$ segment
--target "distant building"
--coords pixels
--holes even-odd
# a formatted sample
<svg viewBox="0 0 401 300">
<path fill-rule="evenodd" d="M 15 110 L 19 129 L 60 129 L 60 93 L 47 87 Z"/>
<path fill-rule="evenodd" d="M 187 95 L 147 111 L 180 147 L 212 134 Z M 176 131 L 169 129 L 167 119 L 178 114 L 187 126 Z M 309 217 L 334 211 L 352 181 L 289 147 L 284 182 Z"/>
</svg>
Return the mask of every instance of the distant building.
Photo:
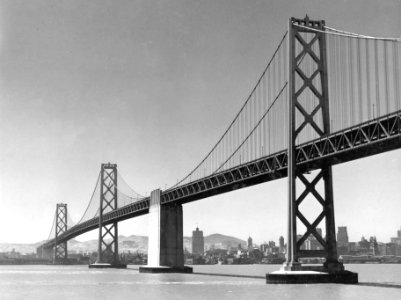
<svg viewBox="0 0 401 300">
<path fill-rule="evenodd" d="M 358 246 L 356 242 L 350 242 L 349 245 L 349 251 L 352 255 L 353 252 L 355 254 L 358 250 Z"/>
<path fill-rule="evenodd" d="M 378 255 L 382 256 L 386 255 L 386 244 L 384 243 L 379 242 L 378 245 Z"/>
<path fill-rule="evenodd" d="M 275 255 L 279 254 L 279 247 L 275 246 L 270 247 L 270 245 L 267 252 L 268 254 L 272 254 Z"/>
<path fill-rule="evenodd" d="M 372 255 L 378 255 L 379 253 L 378 245 L 377 240 L 375 236 L 371 236 L 373 237 L 370 237 L 369 242 L 370 243 L 369 250 L 369 254 Z"/>
<path fill-rule="evenodd" d="M 401 230 L 398 230 L 397 233 L 397 237 L 392 237 L 391 239 L 391 243 L 398 244 L 396 245 L 401 245 Z"/>
<path fill-rule="evenodd" d="M 390 255 L 394 256 L 397 255 L 397 245 L 393 243 L 387 243 L 386 246 L 386 251 L 385 255 Z"/>
<path fill-rule="evenodd" d="M 279 241 L 279 251 L 280 253 L 284 253 L 285 249 L 284 241 L 284 237 L 282 236 L 280 236 Z"/>
<path fill-rule="evenodd" d="M 345 226 L 340 226 L 338 227 L 337 238 L 337 246 L 340 247 L 348 247 L 349 243 L 349 239 L 347 231 L 347 227 Z"/>
<path fill-rule="evenodd" d="M 281 253 L 278 251 L 280 251 L 279 247 L 275 246 L 275 242 L 271 241 L 268 242 L 270 243 L 266 243 L 266 242 L 261 245 L 260 244 L 260 249 L 261 253 L 262 253 L 266 256 L 268 256 L 272 254 L 276 254 Z"/>
<path fill-rule="evenodd" d="M 15 251 L 15 248 L 13 248 L 12 251 L 7 253 L 9 258 L 16 259 L 16 258 L 20 258 L 21 256 L 21 254 L 20 253 Z"/>
<path fill-rule="evenodd" d="M 301 247 L 301 250 L 322 250 L 323 248 L 323 247 L 313 234 L 310 234 L 309 236 L 304 242 Z M 317 233 L 323 238 L 322 235 L 322 229 L 320 228 L 316 228 Z M 298 237 L 298 241 L 300 238 L 302 237 Z"/>
<path fill-rule="evenodd" d="M 196 231 L 193 231 L 192 236 L 192 254 L 194 255 L 198 255 L 203 256 L 204 254 L 204 240 L 203 231 L 200 231 L 198 227 L 197 226 Z"/>
<path fill-rule="evenodd" d="M 401 244 L 401 238 L 395 237 L 391 237 L 390 240 L 391 243 L 400 244 Z"/>
<path fill-rule="evenodd" d="M 360 242 L 359 240 L 357 249 L 360 255 L 369 255 L 370 243 L 371 242 L 367 241 L 362 235 Z"/>
<path fill-rule="evenodd" d="M 253 249 L 253 241 L 251 237 L 249 237 L 248 240 L 248 248 L 249 250 Z"/>
<path fill-rule="evenodd" d="M 307 250 L 323 250 L 323 246 L 321 244 L 314 236 L 311 236 L 307 238 L 304 243 L 306 251 Z"/>
<path fill-rule="evenodd" d="M 389 253 L 386 254 L 391 255 L 401 256 L 401 229 L 397 231 L 397 237 L 392 237 L 391 239 L 391 243 L 388 243 L 386 249 Z"/>
<path fill-rule="evenodd" d="M 260 248 L 261 252 L 265 254 L 268 252 L 269 244 L 267 244 L 266 242 L 262 244 L 261 243 Z"/>
<path fill-rule="evenodd" d="M 342 255 L 346 255 L 349 254 L 350 250 L 349 244 L 349 239 L 346 226 L 340 226 L 338 227 L 337 236 L 337 244 L 338 254 Z"/>
<path fill-rule="evenodd" d="M 323 235 L 322 230 L 321 228 L 316 228 L 317 233 L 324 239 Z"/>
</svg>

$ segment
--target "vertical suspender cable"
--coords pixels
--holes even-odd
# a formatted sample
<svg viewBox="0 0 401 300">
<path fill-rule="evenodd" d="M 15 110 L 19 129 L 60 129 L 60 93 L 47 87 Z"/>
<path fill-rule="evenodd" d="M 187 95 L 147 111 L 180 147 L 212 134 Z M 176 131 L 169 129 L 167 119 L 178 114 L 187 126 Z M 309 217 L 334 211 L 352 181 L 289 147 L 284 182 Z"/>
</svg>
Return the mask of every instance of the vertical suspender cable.
<svg viewBox="0 0 401 300">
<path fill-rule="evenodd" d="M 250 103 L 249 118 L 249 126 L 247 134 L 251 130 L 253 121 L 253 115 L 254 101 Z M 249 150 L 250 148 L 249 155 L 248 161 L 252 160 L 253 154 L 253 143 L 252 138 L 251 136 L 248 142 L 249 144 Z M 255 98 L 256 89 L 253 97 L 254 100 Z"/>
<path fill-rule="evenodd" d="M 344 59 L 343 62 L 344 69 L 343 80 L 344 95 L 345 105 L 341 108 L 343 109 L 344 121 L 344 127 L 348 127 L 348 115 L 349 111 L 348 107 L 349 103 L 349 90 L 348 86 L 349 82 L 348 74 L 347 69 L 348 71 L 348 54 L 347 50 L 348 38 L 345 38 L 345 40 L 343 48 L 343 52 L 342 54 Z"/>
<path fill-rule="evenodd" d="M 341 76 L 341 80 L 342 98 L 342 103 L 345 103 L 346 101 L 347 96 L 346 83 L 346 76 L 344 75 L 345 76 Z M 345 109 L 346 105 L 342 104 L 341 107 L 341 115 L 340 124 L 342 124 L 345 128 L 346 124 L 346 120 L 345 118 L 346 114 L 346 110 Z M 341 51 L 340 58 L 341 56 L 341 67 L 344 69 L 342 70 L 346 70 L 347 66 L 346 65 L 345 55 L 344 51 Z"/>
<path fill-rule="evenodd" d="M 371 81 L 370 74 L 370 67 L 369 60 L 370 62 L 369 40 L 367 39 L 365 40 L 366 46 L 366 75 L 367 99 L 368 104 L 367 107 L 367 119 L 368 119 L 372 118 L 371 107 L 372 107 L 371 98 L 371 90 L 370 85 Z"/>
<path fill-rule="evenodd" d="M 241 141 L 241 142 L 244 141 L 244 137 L 245 137 L 248 131 L 248 123 L 247 125 L 248 120 L 247 115 L 248 105 L 247 105 L 244 110 L 244 116 L 243 131 L 243 135 Z M 245 145 L 245 147 L 242 148 L 242 163 L 246 162 L 247 160 L 247 151 L 246 147 L 248 145 Z"/>
<path fill-rule="evenodd" d="M 250 109 L 249 105 L 247 105 L 245 113 L 245 128 L 243 141 L 247 135 L 249 131 L 249 111 Z M 244 162 L 247 162 L 249 159 L 250 148 L 250 144 L 248 143 L 247 142 L 244 148 Z"/>
<path fill-rule="evenodd" d="M 393 51 L 394 59 L 393 57 L 394 63 L 393 62 L 394 70 L 394 85 L 395 93 L 394 91 L 395 96 L 394 96 L 397 109 L 398 110 L 400 110 L 400 101 L 401 103 L 400 94 L 400 73 L 399 75 L 400 67 L 398 57 L 398 43 L 393 43 Z"/>
<path fill-rule="evenodd" d="M 258 115 L 261 113 L 262 109 L 262 102 L 264 98 L 264 87 L 265 75 L 261 83 L 260 94 L 260 96 L 258 104 Z M 263 127 L 264 123 L 263 121 L 262 123 L 258 133 L 259 149 L 259 157 L 262 157 L 263 155 L 262 151 L 261 151 L 263 143 L 263 138 L 262 133 L 264 126 Z"/>
<path fill-rule="evenodd" d="M 362 58 L 361 51 L 361 41 L 358 37 L 357 42 L 357 70 L 358 90 L 358 116 L 357 121 L 358 123 L 362 122 L 362 89 L 361 70 L 361 56 Z"/>
<path fill-rule="evenodd" d="M 338 127 L 339 109 L 339 101 L 341 98 L 341 88 L 340 90 L 341 83 L 341 79 L 339 75 L 338 69 L 340 68 L 339 57 L 338 44 L 338 38 L 337 36 L 333 36 L 334 42 L 334 66 L 333 66 L 335 74 L 335 87 L 336 95 L 334 99 L 331 99 L 332 103 L 334 102 L 334 109 L 332 115 L 331 113 L 331 118 L 333 119 L 335 123 L 335 127 L 331 128 L 332 131 L 336 131 Z"/>
<path fill-rule="evenodd" d="M 249 120 L 249 130 L 251 130 L 253 122 L 254 106 L 254 102 L 255 101 L 251 102 L 250 112 L 249 115 L 250 115 Z M 252 141 L 253 136 L 254 135 L 252 135 L 249 140 L 249 148 L 250 150 L 249 157 L 248 161 L 252 160 L 253 156 L 253 139 Z M 256 93 L 256 89 L 255 92 L 253 96 L 253 99 L 255 99 Z"/>
<path fill-rule="evenodd" d="M 373 117 L 375 118 L 380 115 L 380 81 L 378 61 L 378 42 L 375 38 L 374 43 L 374 51 L 375 59 L 374 57 L 375 67 L 375 75 L 374 73 L 376 88 L 376 115 Z"/>
<path fill-rule="evenodd" d="M 331 97 L 329 98 L 330 102 L 329 108 L 330 110 L 330 118 L 333 119 L 333 113 L 335 106 L 335 100 L 337 97 L 337 80 L 335 68 L 336 64 L 335 63 L 335 54 L 336 40 L 334 36 L 328 35 L 328 41 L 330 42 L 330 46 L 326 49 L 328 49 L 328 53 L 327 54 L 328 56 L 331 60 L 329 71 L 330 71 L 330 75 L 332 79 L 334 85 L 330 85 L 331 89 Z M 333 126 L 331 126 L 331 130 L 333 131 Z"/>
<path fill-rule="evenodd" d="M 267 137 L 268 149 L 268 153 L 270 156 L 271 152 L 271 115 L 268 115 L 267 131 L 268 133 Z M 271 69 L 269 69 L 268 92 L 267 102 L 267 106 L 268 108 L 270 104 L 270 100 L 272 96 L 272 90 L 271 86 L 272 86 L 271 82 L 272 78 L 271 73 Z"/>
<path fill-rule="evenodd" d="M 274 96 L 276 93 L 276 60 L 274 60 L 273 63 L 272 70 L 273 74 L 272 79 L 272 91 L 273 91 L 271 100 L 273 101 L 274 97 Z M 274 148 L 276 141 L 276 131 L 275 133 L 276 128 L 275 117 L 276 117 L 274 113 L 272 116 L 272 122 L 273 120 L 272 127 L 272 142 L 273 142 L 272 146 L 273 152 L 275 151 Z"/>
<path fill-rule="evenodd" d="M 277 115 L 275 125 L 275 129 L 277 137 L 275 147 L 275 153 L 280 147 L 282 135 L 280 134 L 280 130 L 279 121 L 281 117 L 283 114 L 280 109 L 280 101 L 279 101 L 275 104 L 277 111 Z M 281 59 L 279 54 L 277 62 L 277 70 L 276 68 L 277 75 L 276 90 L 275 97 L 279 91 L 281 87 L 280 85 L 281 81 L 280 79 L 281 69 Z"/>
<path fill-rule="evenodd" d="M 383 41 L 384 45 L 383 47 L 384 69 L 384 77 L 385 85 L 384 83 L 385 91 L 384 99 L 385 101 L 385 106 L 386 110 L 385 114 L 388 114 L 390 111 L 389 100 L 389 96 L 388 89 L 389 91 L 388 74 L 388 64 L 387 45 L 387 41 Z"/>
<path fill-rule="evenodd" d="M 255 123 L 257 119 L 257 114 L 258 102 L 260 98 L 260 92 L 261 86 L 259 85 L 257 90 L 256 93 L 255 98 L 256 100 L 254 104 L 253 117 L 253 123 Z M 256 159 L 257 157 L 258 145 L 257 146 L 258 140 L 258 132 L 257 130 L 253 136 L 253 159 Z"/>
<path fill-rule="evenodd" d="M 353 48 L 352 38 L 349 38 L 348 50 L 349 54 L 349 77 L 350 97 L 350 126 L 355 124 L 354 121 L 354 98 L 355 100 L 354 93 L 353 72 L 353 51 L 352 46 Z"/>
</svg>

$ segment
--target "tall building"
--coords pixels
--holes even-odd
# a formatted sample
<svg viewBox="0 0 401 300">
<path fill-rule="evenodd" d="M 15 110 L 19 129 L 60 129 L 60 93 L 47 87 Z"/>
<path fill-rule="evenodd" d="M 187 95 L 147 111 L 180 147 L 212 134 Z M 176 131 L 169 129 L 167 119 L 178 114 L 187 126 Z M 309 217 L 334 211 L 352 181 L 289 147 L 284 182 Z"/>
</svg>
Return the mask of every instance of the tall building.
<svg viewBox="0 0 401 300">
<path fill-rule="evenodd" d="M 280 253 L 284 253 L 285 249 L 284 241 L 284 237 L 282 236 L 280 236 L 279 241 L 279 251 Z"/>
<path fill-rule="evenodd" d="M 397 237 L 392 237 L 391 239 L 391 243 L 392 243 L 396 244 L 400 246 L 401 244 L 401 230 L 398 230 L 397 233 Z"/>
<path fill-rule="evenodd" d="M 204 240 L 203 231 L 200 231 L 198 227 L 197 226 L 196 231 L 193 231 L 192 236 L 192 254 L 195 255 L 204 255 Z"/>
<path fill-rule="evenodd" d="M 283 248 L 284 248 L 284 238 L 285 237 L 281 236 L 279 238 L 279 246 Z"/>
<path fill-rule="evenodd" d="M 312 233 L 305 241 L 303 245 L 305 250 L 321 250 L 324 248 Z M 316 228 L 317 233 L 323 238 L 322 233 L 322 229 L 320 228 Z"/>
<path fill-rule="evenodd" d="M 253 241 L 251 237 L 249 237 L 248 240 L 248 249 L 252 249 L 253 247 Z"/>
<path fill-rule="evenodd" d="M 349 243 L 349 240 L 347 231 L 347 227 L 345 226 L 340 226 L 338 227 L 337 238 L 337 246 L 340 247 L 348 247 Z"/>
<path fill-rule="evenodd" d="M 262 253 L 266 254 L 269 248 L 269 246 L 266 242 L 260 245 L 260 249 Z"/>
</svg>

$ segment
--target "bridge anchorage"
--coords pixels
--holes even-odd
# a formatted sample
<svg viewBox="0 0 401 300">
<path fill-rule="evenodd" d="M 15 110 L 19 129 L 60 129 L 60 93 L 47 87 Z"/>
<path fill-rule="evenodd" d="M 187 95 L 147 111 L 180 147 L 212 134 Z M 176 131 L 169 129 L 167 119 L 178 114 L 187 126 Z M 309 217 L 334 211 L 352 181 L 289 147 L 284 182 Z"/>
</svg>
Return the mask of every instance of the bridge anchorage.
<svg viewBox="0 0 401 300">
<path fill-rule="evenodd" d="M 99 219 L 99 228 L 98 249 L 96 262 L 89 265 L 89 268 L 126 268 L 126 264 L 122 263 L 119 258 L 118 249 L 118 223 L 117 221 L 110 223 L 104 222 L 104 215 L 108 212 L 116 210 L 118 207 L 117 174 L 117 164 L 101 164 L 100 185 L 100 196 Z"/>
<path fill-rule="evenodd" d="M 343 264 L 338 261 L 336 241 L 333 199 L 332 168 L 331 164 L 323 164 L 320 169 L 314 171 L 314 178 L 309 179 L 306 172 L 301 170 L 297 167 L 296 146 L 297 138 L 309 124 L 320 138 L 330 134 L 329 100 L 326 53 L 325 21 L 311 21 L 306 15 L 305 19 L 290 18 L 288 31 L 289 71 L 289 129 L 288 162 L 289 197 L 288 210 L 287 256 L 285 262 L 280 271 L 273 272 L 265 275 L 268 283 L 358 283 L 358 274 L 345 271 Z M 300 205 L 308 197 L 320 203 L 322 208 L 321 212 L 315 220 L 311 221 L 301 212 Z M 322 267 L 311 267 L 303 266 L 298 260 L 303 257 L 323 257 L 325 261 Z M 321 245 L 322 250 L 304 250 L 300 248 L 311 234 Z M 297 219 L 305 226 L 306 232 L 302 235 L 297 235 Z M 301 96 L 306 89 L 312 92 L 307 104 Z M 325 221 L 326 238 L 323 237 L 318 225 Z M 297 180 L 304 184 L 304 190 L 300 193 L 296 192 Z M 318 192 L 316 186 L 322 182 L 323 194 Z M 314 64 L 301 64 L 305 58 L 310 60 Z"/>
</svg>

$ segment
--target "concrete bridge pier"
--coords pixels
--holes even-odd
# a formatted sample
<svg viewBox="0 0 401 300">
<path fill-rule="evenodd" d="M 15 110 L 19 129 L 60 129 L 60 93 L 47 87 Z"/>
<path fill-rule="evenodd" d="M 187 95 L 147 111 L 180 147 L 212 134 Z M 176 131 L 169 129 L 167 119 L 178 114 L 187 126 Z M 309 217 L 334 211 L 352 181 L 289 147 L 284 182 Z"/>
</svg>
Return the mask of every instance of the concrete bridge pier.
<svg viewBox="0 0 401 300">
<path fill-rule="evenodd" d="M 148 266 L 140 267 L 139 271 L 142 273 L 192 273 L 192 268 L 184 266 L 183 239 L 183 220 L 182 205 L 161 205 L 161 190 L 158 189 L 151 192 L 149 214 Z"/>
</svg>

